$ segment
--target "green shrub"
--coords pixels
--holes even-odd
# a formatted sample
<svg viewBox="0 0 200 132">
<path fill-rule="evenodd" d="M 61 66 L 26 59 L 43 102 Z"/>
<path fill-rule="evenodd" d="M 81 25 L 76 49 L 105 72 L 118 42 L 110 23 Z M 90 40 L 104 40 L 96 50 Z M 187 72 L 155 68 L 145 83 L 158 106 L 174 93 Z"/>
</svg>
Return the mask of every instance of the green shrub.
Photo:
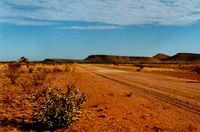
<svg viewBox="0 0 200 132">
<path fill-rule="evenodd" d="M 33 115 L 34 116 L 33 120 L 35 124 L 41 124 L 39 125 L 44 127 L 43 128 L 50 130 L 56 130 L 62 128 L 66 128 L 75 121 L 77 120 L 80 112 L 81 103 L 82 105 L 85 100 L 85 96 L 77 91 L 74 86 L 68 86 L 67 90 L 68 91 L 64 93 L 59 90 L 46 89 L 48 90 L 42 92 L 39 96 L 37 95 L 33 96 L 33 98 L 37 101 L 34 103 L 35 109 Z"/>
</svg>

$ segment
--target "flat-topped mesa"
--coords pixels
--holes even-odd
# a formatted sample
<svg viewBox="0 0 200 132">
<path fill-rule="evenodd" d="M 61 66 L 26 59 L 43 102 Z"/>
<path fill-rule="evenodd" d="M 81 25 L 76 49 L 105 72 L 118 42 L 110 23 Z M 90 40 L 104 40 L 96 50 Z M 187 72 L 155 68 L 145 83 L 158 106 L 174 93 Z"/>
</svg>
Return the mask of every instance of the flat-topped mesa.
<svg viewBox="0 0 200 132">
<path fill-rule="evenodd" d="M 84 61 L 95 62 L 119 62 L 123 63 L 127 62 L 125 63 L 132 62 L 157 62 L 160 60 L 151 57 L 147 57 L 133 56 L 125 56 L 109 55 L 90 55 L 85 59 L 84 60 Z"/>
<path fill-rule="evenodd" d="M 81 60 L 67 59 L 62 59 L 57 58 L 53 59 L 46 59 L 42 61 L 45 62 L 58 62 L 67 63 L 80 62 Z"/>
<path fill-rule="evenodd" d="M 175 55 L 171 57 L 170 56 L 167 60 L 166 58 L 166 61 L 182 61 L 195 62 L 199 60 L 200 60 L 200 54 L 194 53 L 179 53 Z"/>
<path fill-rule="evenodd" d="M 66 59 L 46 59 L 42 62 L 51 62 L 74 63 L 175 63 L 173 62 L 178 63 L 176 62 L 181 63 L 200 63 L 200 54 L 194 53 L 179 53 L 173 56 L 169 56 L 165 54 L 160 53 L 152 57 L 138 56 L 129 56 L 111 55 L 106 55 L 100 54 L 94 55 L 90 55 L 86 58 L 82 60 Z"/>
</svg>

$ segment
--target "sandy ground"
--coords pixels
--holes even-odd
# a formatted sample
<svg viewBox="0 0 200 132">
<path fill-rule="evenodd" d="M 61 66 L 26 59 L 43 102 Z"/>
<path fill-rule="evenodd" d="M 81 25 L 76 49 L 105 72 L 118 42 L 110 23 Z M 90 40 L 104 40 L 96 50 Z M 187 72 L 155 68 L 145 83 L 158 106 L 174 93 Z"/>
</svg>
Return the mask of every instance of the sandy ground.
<svg viewBox="0 0 200 132">
<path fill-rule="evenodd" d="M 191 131 L 200 131 L 200 102 L 199 104 L 200 96 L 200 83 L 196 81 L 165 76 L 139 72 L 129 72 L 121 70 L 111 69 L 99 67 L 92 65 L 77 65 L 78 72 L 77 76 L 80 80 L 77 80 L 77 85 L 82 91 L 86 93 L 87 101 L 83 108 L 83 113 L 81 119 L 74 126 L 69 129 L 69 131 L 142 131 Z"/>
<path fill-rule="evenodd" d="M 102 67 L 96 65 L 76 64 L 74 67 L 74 72 L 63 72 L 51 73 L 45 81 L 43 87 L 61 88 L 66 89 L 67 84 L 74 84 L 80 91 L 85 93 L 87 100 L 81 109 L 82 113 L 80 119 L 67 130 L 64 131 L 73 132 L 116 132 L 120 131 L 127 132 L 142 132 L 146 131 L 153 132 L 161 131 L 184 132 L 192 131 L 196 132 L 200 131 L 200 81 L 188 79 L 179 78 L 176 76 L 167 75 L 163 73 L 151 72 L 140 72 Z M 16 127 L 8 126 L 1 126 L 0 131 L 20 131 Z M 0 74 L 1 80 L 0 89 L 4 86 L 15 87 L 11 85 L 3 84 L 9 81 L 4 78 L 3 71 Z M 20 111 L 13 110 L 14 114 Z M 18 91 L 17 95 L 21 95 Z"/>
</svg>

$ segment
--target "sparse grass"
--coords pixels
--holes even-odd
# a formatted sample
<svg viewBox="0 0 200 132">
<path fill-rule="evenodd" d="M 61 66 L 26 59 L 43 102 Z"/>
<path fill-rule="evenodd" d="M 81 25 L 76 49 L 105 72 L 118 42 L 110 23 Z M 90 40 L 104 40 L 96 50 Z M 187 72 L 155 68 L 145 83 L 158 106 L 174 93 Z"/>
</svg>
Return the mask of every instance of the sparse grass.
<svg viewBox="0 0 200 132">
<path fill-rule="evenodd" d="M 57 67 L 54 67 L 53 72 L 55 73 L 59 73 L 63 71 L 63 70 Z"/>
<path fill-rule="evenodd" d="M 0 83 L 0 127 L 13 127 L 19 130 L 26 131 L 43 131 L 48 130 L 52 131 L 61 128 L 66 128 L 74 122 L 79 117 L 80 109 L 81 104 L 85 101 L 85 96 L 78 91 L 74 86 L 68 86 L 67 90 L 63 93 L 62 86 L 58 91 L 54 84 L 51 88 L 51 84 L 55 79 L 55 78 L 69 72 L 73 72 L 73 65 L 54 64 L 56 65 L 42 64 L 35 64 L 31 63 L 28 67 L 24 64 L 26 63 L 17 62 L 15 63 L 11 63 L 5 64 L 5 68 L 0 70 L 6 74 L 1 73 L 4 76 L 0 76 L 0 81 L 4 83 Z M 39 98 L 35 100 L 33 96 L 31 96 L 36 94 Z"/>
<path fill-rule="evenodd" d="M 38 72 L 33 74 L 32 77 L 32 84 L 36 86 L 42 86 L 44 82 L 44 81 L 47 77 L 47 73 L 48 74 L 46 71 L 42 70 Z"/>
</svg>

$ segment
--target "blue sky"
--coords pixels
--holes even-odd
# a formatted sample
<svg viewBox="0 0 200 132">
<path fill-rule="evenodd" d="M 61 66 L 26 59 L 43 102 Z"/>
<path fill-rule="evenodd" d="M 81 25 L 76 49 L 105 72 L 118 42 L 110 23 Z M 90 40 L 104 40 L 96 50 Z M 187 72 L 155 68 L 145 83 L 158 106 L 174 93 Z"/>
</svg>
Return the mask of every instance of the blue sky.
<svg viewBox="0 0 200 132">
<path fill-rule="evenodd" d="M 193 52 L 200 53 L 200 0 L 114 0 L 50 0 L 0 0 L 0 60 L 15 60 L 22 56 L 25 56 L 32 60 L 42 60 L 46 58 L 65 58 L 82 59 L 91 54 L 135 55 L 152 56 L 160 52 L 172 55 L 178 52 Z"/>
</svg>

